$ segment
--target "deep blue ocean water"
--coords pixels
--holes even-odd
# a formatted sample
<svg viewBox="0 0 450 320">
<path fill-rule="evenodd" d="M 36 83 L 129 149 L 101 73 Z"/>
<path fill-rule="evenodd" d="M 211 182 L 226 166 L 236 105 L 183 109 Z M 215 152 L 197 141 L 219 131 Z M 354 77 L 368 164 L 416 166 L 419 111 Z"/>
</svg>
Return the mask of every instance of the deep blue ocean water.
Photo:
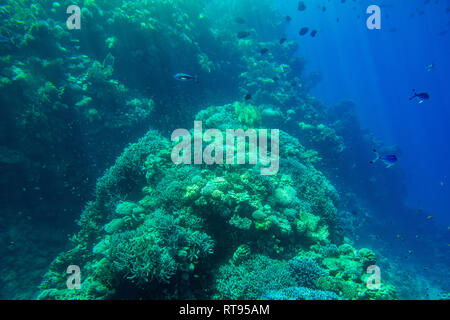
<svg viewBox="0 0 450 320">
<path fill-rule="evenodd" d="M 293 21 L 288 30 L 290 37 L 299 39 L 298 28 L 304 26 L 318 29 L 318 34 L 315 38 L 305 37 L 297 53 L 308 60 L 307 71 L 321 73 L 321 81 L 311 92 L 327 105 L 333 105 L 342 100 L 350 100 L 356 104 L 356 112 L 363 127 L 367 129 L 389 150 L 395 150 L 400 160 L 397 164 L 405 173 L 404 182 L 407 189 L 406 197 L 402 199 L 409 212 L 402 214 L 394 207 L 388 214 L 396 224 L 395 230 L 387 226 L 379 234 L 392 238 L 392 256 L 399 256 L 404 252 L 411 250 L 417 254 L 413 262 L 403 262 L 404 266 L 422 272 L 429 259 L 430 246 L 435 248 L 433 256 L 448 257 L 448 248 L 450 219 L 450 87 L 450 14 L 448 9 L 450 1 L 403 0 L 397 1 L 330 1 L 325 4 L 314 1 L 305 1 L 311 11 L 306 14 L 293 15 Z M 381 7 L 381 30 L 369 30 L 366 26 L 366 8 L 374 3 Z M 436 229 L 442 231 L 442 237 L 423 247 L 417 242 L 418 235 L 414 235 L 416 227 L 427 233 L 434 233 Z M 409 101 L 414 89 L 430 93 L 430 99 L 419 104 L 417 100 Z M 407 226 L 408 215 L 434 216 L 432 221 L 423 219 L 419 225 Z M 285 14 L 289 14 L 296 1 L 286 1 L 278 5 Z M 448 263 L 443 271 L 442 281 L 448 285 Z M 411 231 L 408 241 L 399 241 L 393 235 L 399 237 Z M 388 191 L 393 187 L 388 183 L 383 186 Z M 432 63 L 434 68 L 426 69 Z M 327 8 L 324 13 L 323 4 Z"/>
<path fill-rule="evenodd" d="M 435 216 L 444 229 L 450 224 L 450 167 L 449 163 L 450 149 L 450 82 L 448 78 L 450 69 L 450 43 L 449 32 L 450 14 L 446 11 L 450 1 L 403 1 L 348 1 L 344 4 L 334 0 L 326 3 L 327 11 L 321 12 L 322 5 L 310 0 L 311 11 L 304 15 L 295 15 L 290 35 L 296 38 L 298 25 L 313 26 L 319 30 L 319 37 L 306 39 L 297 52 L 308 60 L 308 70 L 322 73 L 322 80 L 312 93 L 321 98 L 328 105 L 344 100 L 350 100 L 356 103 L 358 116 L 363 126 L 369 129 L 387 145 L 397 146 L 401 150 L 400 165 L 407 174 L 408 197 L 406 201 L 409 206 L 425 209 Z M 364 10 L 371 4 L 378 4 L 381 8 L 382 30 L 369 30 L 366 26 L 367 15 Z M 414 90 L 429 92 L 431 99 L 422 105 L 408 99 Z M 279 6 L 288 14 L 295 1 L 287 1 Z M 433 63 L 437 66 L 428 72 L 426 67 Z"/>
</svg>

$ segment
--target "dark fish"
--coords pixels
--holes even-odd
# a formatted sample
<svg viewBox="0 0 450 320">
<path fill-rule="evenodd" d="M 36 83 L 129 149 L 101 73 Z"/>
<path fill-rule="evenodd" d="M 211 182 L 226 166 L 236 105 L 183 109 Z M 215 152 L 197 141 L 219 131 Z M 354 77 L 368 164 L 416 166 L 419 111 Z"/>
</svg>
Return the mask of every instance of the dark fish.
<svg viewBox="0 0 450 320">
<path fill-rule="evenodd" d="M 311 33 L 311 36 L 314 37 L 315 37 L 316 33 L 317 35 L 317 30 L 313 30 Z"/>
<path fill-rule="evenodd" d="M 269 50 L 266 48 L 264 48 L 260 50 L 260 52 L 262 55 L 266 54 Z"/>
<path fill-rule="evenodd" d="M 424 101 L 429 99 L 430 97 L 428 93 L 427 92 L 417 93 L 415 89 L 413 90 L 414 94 L 409 100 L 413 100 L 415 98 L 419 98 L 419 103 L 423 103 Z"/>
<path fill-rule="evenodd" d="M 252 97 L 253 96 L 249 93 L 245 96 L 245 100 L 247 101 L 251 99 Z"/>
<path fill-rule="evenodd" d="M 395 155 L 382 155 L 380 156 L 377 151 L 377 150 L 374 149 L 373 151 L 376 155 L 376 158 L 369 162 L 372 164 L 378 161 L 379 160 L 381 160 L 386 166 L 388 168 L 394 165 L 398 160 L 397 156 Z"/>
<path fill-rule="evenodd" d="M 193 76 L 183 73 L 178 73 L 174 75 L 174 77 L 175 79 L 181 81 L 193 81 L 198 82 L 198 76 Z"/>
<path fill-rule="evenodd" d="M 249 36 L 250 34 L 250 32 L 246 31 L 241 31 L 239 32 L 238 32 L 237 36 L 239 39 L 243 39 Z"/>
<path fill-rule="evenodd" d="M 303 1 L 299 1 L 298 6 L 298 11 L 304 11 L 306 8 L 306 6 Z"/>
<path fill-rule="evenodd" d="M 304 28 L 300 29 L 299 34 L 301 36 L 305 35 L 308 31 L 310 29 L 307 27 L 302 27 Z"/>
<path fill-rule="evenodd" d="M 287 39 L 286 38 L 282 38 L 281 40 L 280 38 L 280 44 L 283 44 Z"/>
<path fill-rule="evenodd" d="M 322 8 L 322 12 L 325 12 L 327 8 L 324 6 Z"/>
<path fill-rule="evenodd" d="M 246 21 L 244 21 L 246 20 L 240 17 L 236 17 L 234 20 L 236 23 L 241 24 L 245 24 Z"/>
<path fill-rule="evenodd" d="M 285 19 L 288 23 L 289 22 L 293 19 L 289 16 L 286 16 Z"/>
</svg>

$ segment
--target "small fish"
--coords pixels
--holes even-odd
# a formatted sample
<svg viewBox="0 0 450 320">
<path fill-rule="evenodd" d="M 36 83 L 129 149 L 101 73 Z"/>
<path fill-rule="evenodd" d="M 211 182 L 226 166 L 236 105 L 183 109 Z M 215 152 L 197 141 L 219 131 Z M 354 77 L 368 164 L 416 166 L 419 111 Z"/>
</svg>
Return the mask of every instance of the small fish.
<svg viewBox="0 0 450 320">
<path fill-rule="evenodd" d="M 317 30 L 312 30 L 311 35 L 310 33 L 311 37 L 315 37 L 316 33 L 317 35 Z"/>
<path fill-rule="evenodd" d="M 304 11 L 306 8 L 306 6 L 304 2 L 303 1 L 299 1 L 298 6 L 298 11 Z"/>
<path fill-rule="evenodd" d="M 293 19 L 289 16 L 286 16 L 285 18 L 286 22 L 289 22 Z"/>
<path fill-rule="evenodd" d="M 434 219 L 434 216 L 428 216 L 427 219 L 429 220 Z"/>
<path fill-rule="evenodd" d="M 426 69 L 428 72 L 435 68 L 435 63 L 434 62 L 426 66 Z"/>
<path fill-rule="evenodd" d="M 301 36 L 305 35 L 308 31 L 309 29 L 308 27 L 304 27 L 300 29 L 299 34 Z"/>
<path fill-rule="evenodd" d="M 238 32 L 237 36 L 239 39 L 243 39 L 249 36 L 250 34 L 250 32 L 246 31 L 241 31 L 239 32 Z"/>
<path fill-rule="evenodd" d="M 286 38 L 282 38 L 281 40 L 280 38 L 280 44 L 283 44 L 287 39 Z"/>
<path fill-rule="evenodd" d="M 419 98 L 419 104 L 423 103 L 424 101 L 429 99 L 430 97 L 428 93 L 427 92 L 417 93 L 415 89 L 413 89 L 414 95 L 408 100 L 412 100 L 416 98 Z"/>
<path fill-rule="evenodd" d="M 247 95 L 246 93 L 245 100 L 247 101 L 251 99 L 252 97 L 252 96 L 249 92 Z"/>
<path fill-rule="evenodd" d="M 262 55 L 266 54 L 269 50 L 270 49 L 264 48 L 260 50 L 260 52 Z"/>
<path fill-rule="evenodd" d="M 398 160 L 398 159 L 396 155 L 379 155 L 376 149 L 375 149 L 372 151 L 376 154 L 376 158 L 369 163 L 373 164 L 379 160 L 381 160 L 386 166 L 386 168 L 389 168 L 393 166 Z"/>
<path fill-rule="evenodd" d="M 193 76 L 183 73 L 178 73 L 174 75 L 174 77 L 176 80 L 185 82 L 188 81 L 195 81 L 197 84 L 198 80 L 198 76 Z"/>
</svg>

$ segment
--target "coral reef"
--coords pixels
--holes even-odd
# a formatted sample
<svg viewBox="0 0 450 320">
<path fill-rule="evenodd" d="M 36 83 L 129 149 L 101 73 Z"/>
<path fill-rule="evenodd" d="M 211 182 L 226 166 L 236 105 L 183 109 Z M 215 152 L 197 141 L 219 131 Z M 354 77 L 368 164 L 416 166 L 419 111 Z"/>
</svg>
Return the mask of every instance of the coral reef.
<svg viewBox="0 0 450 320">
<path fill-rule="evenodd" d="M 140 296 L 145 289 L 147 298 L 180 298 L 255 299 L 263 296 L 305 299 L 352 298 L 382 298 L 385 294 L 367 293 L 356 295 L 363 286 L 364 265 L 376 262 L 372 251 L 364 248 L 358 251 L 348 244 L 338 246 L 331 241 L 339 236 L 333 224 L 336 215 L 337 193 L 324 176 L 302 157 L 300 145 L 296 139 L 284 133 L 281 138 L 286 148 L 282 149 L 285 158 L 298 163 L 298 170 L 271 176 L 260 176 L 251 165 L 175 165 L 170 159 L 171 143 L 156 132 L 151 131 L 135 144 L 130 145 L 98 182 L 95 201 L 88 203 L 80 221 L 80 231 L 72 238 L 73 248 L 57 257 L 41 285 L 40 299 L 65 299 L 69 293 L 64 288 L 64 266 L 77 263 L 83 267 L 84 280 L 81 285 L 86 289 L 72 293 L 71 299 L 125 298 L 119 288 L 127 287 L 127 295 Z M 239 113 L 230 112 L 236 105 L 206 108 L 196 116 L 209 126 L 220 120 L 228 129 L 240 125 Z M 212 112 L 221 109 L 221 113 Z"/>
</svg>

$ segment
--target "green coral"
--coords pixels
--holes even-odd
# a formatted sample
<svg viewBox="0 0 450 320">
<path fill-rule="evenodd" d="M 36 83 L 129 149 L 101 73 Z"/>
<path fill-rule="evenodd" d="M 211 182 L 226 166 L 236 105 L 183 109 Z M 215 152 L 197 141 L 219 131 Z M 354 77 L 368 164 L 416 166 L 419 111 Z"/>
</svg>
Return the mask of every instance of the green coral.
<svg viewBox="0 0 450 320">
<path fill-rule="evenodd" d="M 234 105 L 235 112 L 237 116 L 238 121 L 243 125 L 250 128 L 253 128 L 258 127 L 261 121 L 261 115 L 257 108 L 255 106 L 241 103 L 237 101 Z"/>
<path fill-rule="evenodd" d="M 137 143 L 130 145 L 98 182 L 95 199 L 82 215 L 80 231 L 73 239 L 76 251 L 60 255 L 61 262 L 52 266 L 42 285 L 42 291 L 58 289 L 63 297 L 65 291 L 50 275 L 75 256 L 82 262 L 106 264 L 104 269 L 112 271 L 110 276 L 90 270 L 86 271 L 86 277 L 106 288 L 109 295 L 121 283 L 126 282 L 128 286 L 147 290 L 152 298 L 184 298 L 195 282 L 208 283 L 215 275 L 219 277 L 215 292 L 207 297 L 257 298 L 267 289 L 284 289 L 274 283 L 284 283 L 285 279 L 275 278 L 267 283 L 260 279 L 261 274 L 252 269 L 252 263 L 259 263 L 263 273 L 282 267 L 287 260 L 300 255 L 316 260 L 326 274 L 325 278 L 307 282 L 348 299 L 358 298 L 357 294 L 363 286 L 364 263 L 371 260 L 370 252 L 361 249 L 358 253 L 350 244 L 331 245 L 330 232 L 334 227 L 332 222 L 336 212 L 337 192 L 325 177 L 309 163 L 303 165 L 301 152 L 293 152 L 296 148 L 301 150 L 301 145 L 296 139 L 283 134 L 283 139 L 291 148 L 289 159 L 300 163 L 293 172 L 271 176 L 256 175 L 252 166 L 177 166 L 170 161 L 170 143 L 153 130 Z M 256 284 L 261 288 L 250 292 L 243 283 L 232 283 L 249 273 Z M 219 109 L 212 107 L 200 112 L 206 123 L 218 114 L 209 111 Z M 237 114 L 228 113 L 229 122 L 238 125 Z M 205 290 L 196 290 L 192 295 L 204 297 Z M 221 249 L 214 255 L 215 240 Z M 50 298 L 57 296 L 48 294 L 41 297 Z M 286 279 L 289 286 L 297 286 Z"/>
</svg>

